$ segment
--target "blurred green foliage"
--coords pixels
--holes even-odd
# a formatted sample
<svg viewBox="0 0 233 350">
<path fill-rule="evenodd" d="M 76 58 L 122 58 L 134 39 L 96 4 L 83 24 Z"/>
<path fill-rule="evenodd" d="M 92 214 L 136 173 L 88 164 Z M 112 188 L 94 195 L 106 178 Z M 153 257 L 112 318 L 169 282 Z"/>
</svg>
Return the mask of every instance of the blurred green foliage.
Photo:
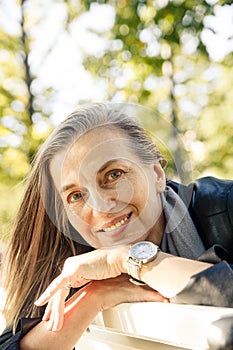
<svg viewBox="0 0 233 350">
<path fill-rule="evenodd" d="M 9 234 L 14 223 L 14 218 L 16 214 L 17 209 L 20 204 L 20 202 L 24 188 L 23 183 L 19 182 L 17 185 L 11 184 L 9 182 L 5 182 L 0 184 L 0 194 L 1 198 L 0 203 L 0 212 L 1 234 L 1 240 L 6 243 L 9 237 Z M 1 250 L 1 244 L 0 246 L 0 252 Z"/>
<path fill-rule="evenodd" d="M 219 1 L 215 2 L 187 0 L 144 0 L 94 1 L 66 0 L 59 2 L 64 5 L 64 21 L 60 31 L 61 35 L 66 34 L 69 38 L 72 26 L 84 15 L 93 10 L 95 6 L 111 6 L 115 12 L 115 21 L 111 30 L 101 31 L 86 27 L 97 38 L 105 38 L 108 42 L 106 48 L 96 54 L 83 53 L 83 68 L 90 72 L 97 82 L 102 81 L 106 86 L 106 100 L 116 102 L 129 102 L 142 105 L 154 111 L 157 119 L 151 113 L 141 118 L 146 128 L 159 137 L 156 141 L 169 160 L 167 171 L 169 177 L 175 177 L 178 170 L 181 180 L 187 182 L 198 177 L 209 174 L 225 178 L 233 178 L 233 157 L 232 153 L 233 137 L 233 91 L 232 87 L 233 71 L 233 57 L 231 52 L 214 62 L 211 58 L 202 37 L 204 30 L 215 31 L 205 23 L 207 18 L 214 18 L 217 8 L 231 5 L 231 1 Z M 32 0 L 23 0 L 21 4 L 16 1 L 20 16 L 16 19 L 18 30 L 15 34 L 10 34 L 5 29 L 0 27 L 0 158 L 0 237 L 7 237 L 13 217 L 19 204 L 23 188 L 21 181 L 29 171 L 32 158 L 37 149 L 54 127 L 50 119 L 51 107 L 48 108 L 46 102 L 52 100 L 61 87 L 50 87 L 46 86 L 38 88 L 40 75 L 33 67 L 33 52 L 36 41 L 33 32 L 38 24 L 43 22 L 43 2 L 38 1 L 35 6 Z M 51 53 L 56 46 L 54 42 L 43 57 L 41 53 L 41 63 Z M 78 37 L 74 40 L 74 47 L 79 41 Z M 56 4 L 56 0 L 50 0 L 51 5 Z M 76 103 L 81 102 L 77 95 Z M 33 6 L 38 8 L 32 12 Z"/>
</svg>

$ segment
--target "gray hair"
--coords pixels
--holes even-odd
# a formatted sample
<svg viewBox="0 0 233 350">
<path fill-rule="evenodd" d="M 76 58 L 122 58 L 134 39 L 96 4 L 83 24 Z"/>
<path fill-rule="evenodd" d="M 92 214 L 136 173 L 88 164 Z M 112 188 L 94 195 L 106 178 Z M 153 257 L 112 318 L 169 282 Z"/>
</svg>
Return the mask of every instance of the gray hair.
<svg viewBox="0 0 233 350">
<path fill-rule="evenodd" d="M 136 118 L 127 114 L 127 110 L 123 104 L 105 103 L 94 103 L 81 106 L 67 117 L 54 131 L 49 137 L 43 146 L 42 152 L 44 157 L 48 160 L 51 160 L 53 156 L 77 141 L 79 137 L 95 128 L 102 127 L 115 127 L 120 129 L 125 132 L 129 139 L 131 146 L 143 163 L 148 164 L 158 162 L 160 162 L 162 166 L 166 166 L 166 161 L 155 144 Z"/>
</svg>

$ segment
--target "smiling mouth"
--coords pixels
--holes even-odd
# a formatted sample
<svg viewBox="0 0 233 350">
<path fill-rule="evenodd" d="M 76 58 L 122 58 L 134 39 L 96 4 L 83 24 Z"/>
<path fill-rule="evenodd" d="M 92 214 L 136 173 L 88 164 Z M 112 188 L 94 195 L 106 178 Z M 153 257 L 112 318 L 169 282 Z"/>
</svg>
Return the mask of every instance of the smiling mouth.
<svg viewBox="0 0 233 350">
<path fill-rule="evenodd" d="M 119 228 L 125 224 L 127 223 L 127 222 L 130 218 L 132 214 L 133 213 L 129 213 L 129 214 L 122 218 L 120 220 L 113 224 L 107 227 L 103 228 L 97 231 L 100 232 L 110 232 L 115 230 Z"/>
</svg>

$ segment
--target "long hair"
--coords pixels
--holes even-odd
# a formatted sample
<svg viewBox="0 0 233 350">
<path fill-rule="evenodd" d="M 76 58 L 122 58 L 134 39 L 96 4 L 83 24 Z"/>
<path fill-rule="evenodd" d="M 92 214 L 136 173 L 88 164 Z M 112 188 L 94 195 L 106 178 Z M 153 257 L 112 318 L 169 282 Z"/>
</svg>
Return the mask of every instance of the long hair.
<svg viewBox="0 0 233 350">
<path fill-rule="evenodd" d="M 51 161 L 55 155 L 71 146 L 79 137 L 97 127 L 104 126 L 114 126 L 120 128 L 128 135 L 130 144 L 143 163 L 161 162 L 162 166 L 166 162 L 155 145 L 144 130 L 135 119 L 125 113 L 119 105 L 111 104 L 96 103 L 82 106 L 71 114 L 55 129 L 38 151 L 32 164 L 32 168 L 28 177 L 24 196 L 16 218 L 12 236 L 9 246 L 5 286 L 7 294 L 6 303 L 4 311 L 7 326 L 16 326 L 19 319 L 23 317 L 40 317 L 41 309 L 34 306 L 34 302 L 49 284 L 60 272 L 66 257 L 83 253 L 94 249 L 83 242 L 78 232 L 70 225 L 61 199 L 54 186 L 49 168 Z"/>
</svg>

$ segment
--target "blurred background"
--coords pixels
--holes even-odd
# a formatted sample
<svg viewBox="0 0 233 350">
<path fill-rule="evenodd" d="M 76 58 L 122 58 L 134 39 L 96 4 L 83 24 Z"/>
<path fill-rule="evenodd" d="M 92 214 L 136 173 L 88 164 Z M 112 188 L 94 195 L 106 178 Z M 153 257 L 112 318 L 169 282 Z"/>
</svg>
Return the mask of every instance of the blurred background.
<svg viewBox="0 0 233 350">
<path fill-rule="evenodd" d="M 33 156 L 39 146 L 58 123 L 79 104 L 96 101 L 128 102 L 146 107 L 153 111 L 168 126 L 162 131 L 168 135 L 164 150 L 169 160 L 167 171 L 169 177 L 177 177 L 175 163 L 180 161 L 179 178 L 185 183 L 200 176 L 212 175 L 224 178 L 233 178 L 233 1 L 199 0 L 160 0 L 146 1 L 142 0 L 96 1 L 62 0 L 0 0 L 0 203 L 0 241 L 6 242 L 10 231 L 12 219 L 19 204 L 23 189 L 23 180 L 28 173 Z M 147 128 L 156 133 L 156 125 L 151 114 L 142 118 Z"/>
</svg>

